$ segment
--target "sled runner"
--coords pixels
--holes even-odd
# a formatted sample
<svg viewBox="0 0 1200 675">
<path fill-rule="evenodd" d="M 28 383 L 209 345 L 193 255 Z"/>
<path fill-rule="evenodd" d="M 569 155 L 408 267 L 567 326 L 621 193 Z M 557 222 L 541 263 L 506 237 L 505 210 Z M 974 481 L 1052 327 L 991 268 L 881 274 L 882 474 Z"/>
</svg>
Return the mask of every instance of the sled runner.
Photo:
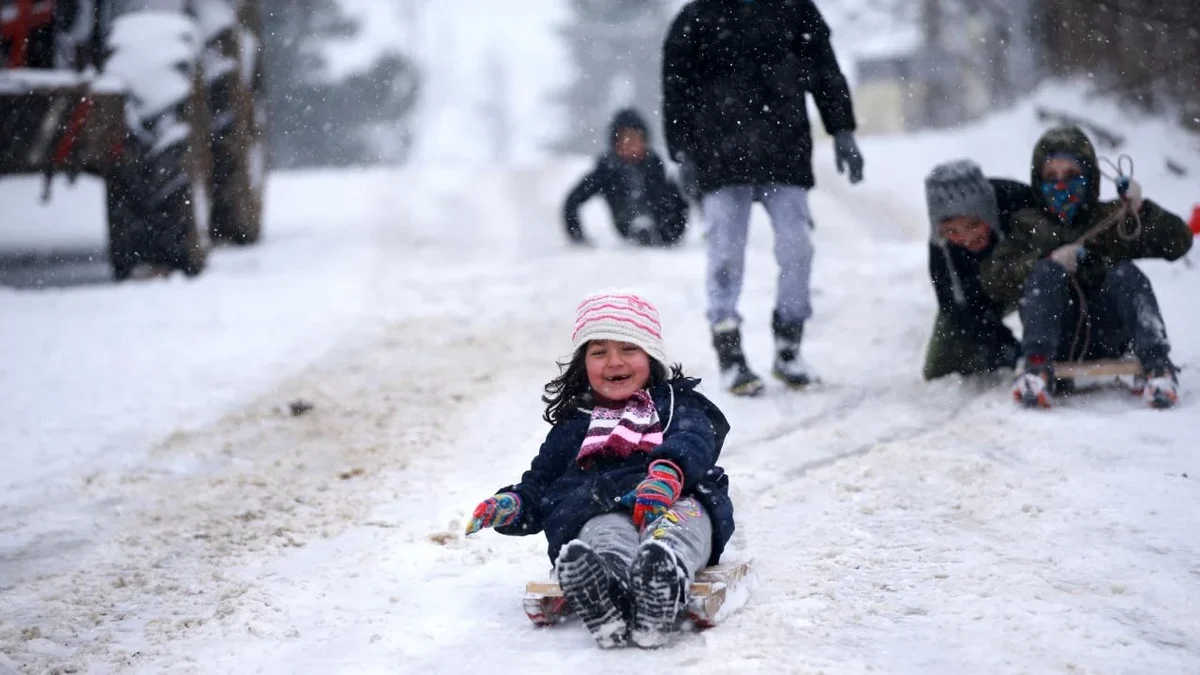
<svg viewBox="0 0 1200 675">
<path fill-rule="evenodd" d="M 1121 358 L 1055 362 L 1054 371 L 1058 392 L 1062 394 L 1073 394 L 1099 390 L 1113 387 L 1126 390 L 1141 397 L 1145 383 L 1145 373 L 1140 361 L 1133 356 Z"/>
<path fill-rule="evenodd" d="M 749 590 L 749 562 L 731 562 L 708 567 L 698 572 L 692 585 L 685 618 L 700 629 L 713 627 L 730 612 L 739 608 Z M 527 583 L 523 604 L 526 614 L 536 626 L 549 626 L 566 620 L 573 615 L 558 583 L 553 581 Z"/>
<path fill-rule="evenodd" d="M 1143 374 L 1142 364 L 1136 358 L 1126 358 L 1122 359 L 1102 359 L 1076 362 L 1070 361 L 1054 362 L 1053 370 L 1055 377 L 1060 380 L 1099 379 L 1119 378 L 1123 376 L 1132 377 L 1137 377 Z"/>
<path fill-rule="evenodd" d="M 1149 375 L 1139 360 L 1131 355 L 1121 358 L 1080 361 L 1058 361 L 1053 364 L 1054 394 L 1065 396 L 1112 387 L 1125 390 L 1143 399 L 1150 407 L 1158 409 L 1172 408 L 1178 403 L 1177 380 L 1171 372 Z M 1014 385 L 1013 394 L 1017 401 L 1031 407 L 1035 405 L 1045 408 L 1051 407 L 1047 395 L 1040 393 L 1036 404 L 1026 397 L 1027 380 L 1021 379 Z"/>
</svg>

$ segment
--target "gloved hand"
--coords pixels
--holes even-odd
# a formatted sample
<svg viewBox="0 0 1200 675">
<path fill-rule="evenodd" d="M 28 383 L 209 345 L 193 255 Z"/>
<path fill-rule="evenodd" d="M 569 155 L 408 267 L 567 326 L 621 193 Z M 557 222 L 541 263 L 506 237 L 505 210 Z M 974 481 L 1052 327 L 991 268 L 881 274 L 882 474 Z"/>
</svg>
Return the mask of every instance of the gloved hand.
<svg viewBox="0 0 1200 675">
<path fill-rule="evenodd" d="M 586 244 L 587 240 L 582 230 L 580 220 L 577 213 L 568 212 L 564 214 L 564 226 L 568 236 L 569 241 L 574 244 Z"/>
<path fill-rule="evenodd" d="M 1061 265 L 1066 269 L 1068 273 L 1073 274 L 1077 271 L 1079 264 L 1086 255 L 1086 250 L 1082 245 L 1076 244 L 1068 244 L 1059 247 L 1049 254 L 1049 258 Z"/>
<path fill-rule="evenodd" d="M 701 192 L 699 187 L 697 170 L 695 164 L 685 155 L 679 155 L 679 169 L 678 174 L 681 190 L 686 198 L 693 202 L 698 202 L 701 198 Z"/>
<path fill-rule="evenodd" d="M 649 465 L 648 475 L 634 490 L 622 497 L 621 502 L 633 508 L 633 522 L 640 529 L 665 514 L 678 499 L 682 490 L 683 475 L 678 466 L 668 460 L 656 460 Z"/>
<path fill-rule="evenodd" d="M 1131 177 L 1123 176 L 1118 176 L 1116 184 L 1118 195 L 1134 212 L 1140 211 L 1143 201 L 1142 190 L 1139 183 Z"/>
<path fill-rule="evenodd" d="M 863 177 L 864 161 L 852 132 L 848 131 L 839 131 L 834 134 L 835 148 L 835 157 L 838 173 L 844 173 L 845 168 L 849 167 L 849 179 L 852 184 L 860 182 Z"/>
<path fill-rule="evenodd" d="M 469 535 L 485 528 L 506 526 L 515 522 L 519 515 L 521 506 L 520 496 L 512 492 L 501 492 L 482 502 L 474 510 L 472 518 L 466 526 L 465 534 Z"/>
</svg>

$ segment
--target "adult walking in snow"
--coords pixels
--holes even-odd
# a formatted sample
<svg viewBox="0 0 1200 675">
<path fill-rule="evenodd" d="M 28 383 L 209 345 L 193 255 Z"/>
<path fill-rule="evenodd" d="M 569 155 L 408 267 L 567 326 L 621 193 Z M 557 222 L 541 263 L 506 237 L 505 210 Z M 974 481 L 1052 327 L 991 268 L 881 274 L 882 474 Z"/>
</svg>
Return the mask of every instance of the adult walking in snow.
<svg viewBox="0 0 1200 675">
<path fill-rule="evenodd" d="M 630 639 L 640 647 L 665 645 L 687 603 L 692 580 L 699 569 L 716 564 L 735 527 L 726 474 L 716 463 L 730 426 L 719 409 L 695 389 L 699 380 L 684 377 L 679 366 L 668 367 L 657 308 L 632 293 L 616 292 L 590 295 L 577 306 L 571 361 L 560 364 L 561 374 L 546 385 L 544 419 L 553 426 L 522 479 L 479 504 L 465 530 L 468 535 L 489 526 L 501 534 L 518 536 L 546 532 L 550 558 L 567 601 L 603 648 L 623 646 Z"/>
<path fill-rule="evenodd" d="M 810 283 L 813 249 L 807 192 L 814 184 L 811 160 L 812 140 L 806 109 L 806 93 L 812 93 L 826 129 L 833 137 L 838 172 L 848 170 L 851 183 L 862 180 L 863 160 L 853 136 L 856 125 L 849 90 L 830 43 L 830 29 L 811 0 L 694 0 L 681 9 L 664 41 L 663 114 L 668 152 L 696 178 L 707 228 L 707 313 L 724 385 L 737 395 L 756 395 L 764 389 L 761 379 L 748 367 L 741 343 L 739 304 L 751 203 L 761 201 L 770 217 L 775 235 L 775 255 L 779 268 L 778 291 L 772 321 L 776 349 L 773 373 L 791 386 L 804 386 L 813 377 L 799 353 L 805 323 L 811 314 Z"/>
<path fill-rule="evenodd" d="M 677 185 L 666 176 L 662 160 L 649 146 L 649 130 L 643 118 L 635 109 L 624 109 L 616 113 L 610 125 L 608 150 L 599 157 L 595 166 L 569 193 L 564 204 L 563 219 L 569 239 L 577 244 L 587 242 L 580 223 L 579 208 L 597 193 L 602 195 L 608 206 L 615 227 L 622 238 L 641 245 L 654 246 L 669 246 L 678 243 L 684 235 L 687 223 L 688 206 Z"/>
<path fill-rule="evenodd" d="M 938 303 L 938 310 L 923 369 L 924 379 L 931 380 L 953 373 L 971 375 L 1015 367 L 1020 353 L 1020 344 L 1002 320 L 1016 309 L 1015 305 L 1004 306 L 994 301 L 984 293 L 979 278 L 980 264 L 991 256 L 999 242 L 1008 236 L 1012 216 L 1021 209 L 1037 205 L 1031 187 L 1018 181 L 985 177 L 979 166 L 971 160 L 959 159 L 935 166 L 925 179 L 925 191 L 931 230 L 929 250 L 929 273 Z"/>
<path fill-rule="evenodd" d="M 1192 235 L 1183 219 L 1142 196 L 1141 187 L 1130 178 L 1118 186 L 1121 199 L 1101 202 L 1099 198 L 1101 174 L 1093 144 L 1078 126 L 1050 128 L 1036 143 L 1031 164 L 1031 183 L 1040 201 L 1039 207 L 1024 209 L 1015 216 L 1009 237 L 998 244 L 993 255 L 981 265 L 980 276 L 984 291 L 999 305 L 1008 306 L 1019 301 L 1025 364 L 1013 387 L 1014 399 L 1028 406 L 1049 407 L 1055 384 L 1053 361 L 1118 357 L 1132 350 L 1145 370 L 1144 397 L 1154 407 L 1172 407 L 1177 401 L 1177 369 L 1169 358 L 1170 344 L 1150 280 L 1131 262 L 1142 257 L 1175 260 L 1186 254 L 1192 245 Z"/>
</svg>

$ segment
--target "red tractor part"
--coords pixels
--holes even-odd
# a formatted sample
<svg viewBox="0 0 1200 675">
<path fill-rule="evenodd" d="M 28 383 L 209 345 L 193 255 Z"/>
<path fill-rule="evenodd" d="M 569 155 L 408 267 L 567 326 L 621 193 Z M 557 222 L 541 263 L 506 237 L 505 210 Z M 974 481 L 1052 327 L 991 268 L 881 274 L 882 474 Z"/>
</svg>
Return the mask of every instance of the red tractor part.
<svg viewBox="0 0 1200 675">
<path fill-rule="evenodd" d="M 0 8 L 0 38 L 9 42 L 9 50 L 7 68 L 20 68 L 27 66 L 29 39 L 34 30 L 53 24 L 54 0 L 16 0 L 15 7 Z"/>
</svg>

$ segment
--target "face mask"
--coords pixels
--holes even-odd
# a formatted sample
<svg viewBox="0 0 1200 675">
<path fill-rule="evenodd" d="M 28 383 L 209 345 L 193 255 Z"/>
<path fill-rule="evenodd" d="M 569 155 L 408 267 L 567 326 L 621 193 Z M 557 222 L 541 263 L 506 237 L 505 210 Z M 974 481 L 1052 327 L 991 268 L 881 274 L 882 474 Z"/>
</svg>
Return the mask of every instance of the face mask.
<svg viewBox="0 0 1200 675">
<path fill-rule="evenodd" d="M 1070 179 L 1057 181 L 1046 181 L 1041 184 L 1042 192 L 1051 211 L 1063 222 L 1069 224 L 1073 221 L 1080 207 L 1083 203 L 1087 195 L 1088 181 L 1086 176 L 1081 175 Z"/>
</svg>

